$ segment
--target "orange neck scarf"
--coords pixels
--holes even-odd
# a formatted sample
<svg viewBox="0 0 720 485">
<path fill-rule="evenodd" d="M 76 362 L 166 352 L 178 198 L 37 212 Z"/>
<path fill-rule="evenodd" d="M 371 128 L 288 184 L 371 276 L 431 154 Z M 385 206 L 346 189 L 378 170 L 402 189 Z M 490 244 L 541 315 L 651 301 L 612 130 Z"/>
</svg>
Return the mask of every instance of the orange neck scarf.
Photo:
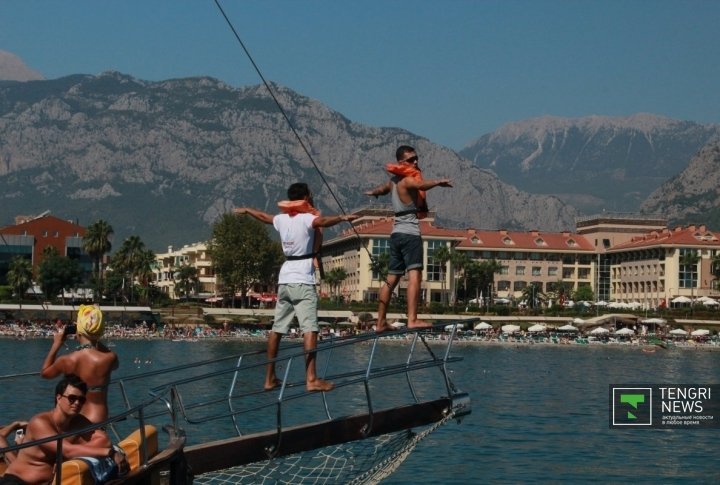
<svg viewBox="0 0 720 485">
<path fill-rule="evenodd" d="M 384 166 L 389 173 L 403 177 L 412 177 L 422 181 L 423 179 L 421 170 L 411 164 L 403 163 L 388 163 Z M 427 217 L 428 213 L 428 208 L 426 198 L 426 191 L 422 190 L 417 190 L 417 198 L 415 202 L 418 211 L 417 214 L 418 219 L 423 219 Z"/>
<path fill-rule="evenodd" d="M 299 213 L 308 213 L 319 216 L 320 212 L 306 200 L 295 200 L 291 201 L 282 201 L 278 202 L 278 206 L 281 211 L 291 216 L 297 215 Z"/>
</svg>

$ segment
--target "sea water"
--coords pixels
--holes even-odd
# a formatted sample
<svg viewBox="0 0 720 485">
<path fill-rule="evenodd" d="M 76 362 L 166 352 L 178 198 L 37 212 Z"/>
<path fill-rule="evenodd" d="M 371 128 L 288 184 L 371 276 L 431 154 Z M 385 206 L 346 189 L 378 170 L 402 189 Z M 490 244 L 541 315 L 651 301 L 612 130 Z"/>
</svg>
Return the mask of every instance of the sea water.
<svg viewBox="0 0 720 485">
<path fill-rule="evenodd" d="M 611 384 L 720 384 L 720 352 L 696 350 L 661 350 L 649 354 L 631 346 L 624 347 L 563 345 L 471 345 L 454 346 L 452 354 L 464 359 L 450 366 L 452 382 L 461 390 L 470 394 L 473 412 L 459 423 L 449 422 L 424 439 L 397 471 L 382 483 L 388 484 L 545 483 L 720 483 L 720 452 L 717 429 L 609 429 L 608 389 Z M 116 377 L 263 348 L 261 343 L 243 343 L 228 341 L 183 342 L 128 340 L 112 342 L 122 361 Z M 3 387 L 0 393 L 0 424 L 52 407 L 52 383 L 37 377 L 20 389 Z M 50 345 L 49 339 L 19 340 L 0 339 L 0 375 L 37 371 Z M 204 429 L 212 435 L 212 427 Z"/>
</svg>

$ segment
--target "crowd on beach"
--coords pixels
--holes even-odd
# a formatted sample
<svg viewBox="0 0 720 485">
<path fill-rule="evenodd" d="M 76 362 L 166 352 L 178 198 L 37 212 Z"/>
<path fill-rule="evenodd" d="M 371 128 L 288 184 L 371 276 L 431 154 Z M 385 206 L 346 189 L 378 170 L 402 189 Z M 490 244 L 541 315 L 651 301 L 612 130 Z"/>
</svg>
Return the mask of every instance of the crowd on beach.
<svg viewBox="0 0 720 485">
<path fill-rule="evenodd" d="M 458 325 L 453 336 L 458 344 L 497 344 L 532 345 L 536 344 L 559 345 L 608 345 L 647 346 L 660 345 L 687 348 L 720 349 L 720 334 L 696 336 L 673 335 L 661 327 L 653 332 L 641 331 L 637 334 L 619 335 L 613 332 L 596 335 L 586 331 L 562 331 L 551 328 L 541 332 L 533 332 L 523 329 L 511 332 L 503 331 L 501 327 L 478 330 L 464 329 L 463 325 Z M 108 322 L 105 332 L 106 340 L 139 339 L 163 339 L 177 341 L 196 341 L 204 339 L 232 339 L 250 341 L 263 341 L 268 338 L 268 325 L 214 326 L 200 324 L 189 326 L 160 325 L 143 321 L 126 324 L 118 322 Z M 52 338 L 58 324 L 57 320 L 27 320 L 6 320 L 0 323 L 0 337 L 19 339 L 40 338 Z M 319 336 L 321 340 L 337 337 L 343 337 L 372 330 L 360 330 L 346 327 L 334 329 L 330 326 L 322 328 Z M 436 325 L 432 331 L 425 335 L 425 339 L 431 341 L 447 341 L 453 331 L 452 325 Z M 388 332 L 382 336 L 382 341 L 401 341 L 411 339 L 414 332 Z M 289 339 L 302 337 L 293 327 L 288 335 Z"/>
</svg>

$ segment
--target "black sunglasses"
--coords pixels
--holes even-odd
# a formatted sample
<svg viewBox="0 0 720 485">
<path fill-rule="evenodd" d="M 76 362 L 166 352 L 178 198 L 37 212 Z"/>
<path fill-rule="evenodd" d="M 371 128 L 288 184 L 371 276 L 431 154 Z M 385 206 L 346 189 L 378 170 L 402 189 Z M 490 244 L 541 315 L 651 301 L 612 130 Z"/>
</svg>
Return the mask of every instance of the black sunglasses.
<svg viewBox="0 0 720 485">
<path fill-rule="evenodd" d="M 86 397 L 81 395 L 75 395 L 72 394 L 68 395 L 60 395 L 63 397 L 67 398 L 68 401 L 70 405 L 75 404 L 77 401 L 81 405 L 85 403 L 86 401 Z"/>
<path fill-rule="evenodd" d="M 418 156 L 412 156 L 412 157 L 402 160 L 401 161 L 401 162 L 410 163 L 414 163 L 418 162 Z"/>
</svg>

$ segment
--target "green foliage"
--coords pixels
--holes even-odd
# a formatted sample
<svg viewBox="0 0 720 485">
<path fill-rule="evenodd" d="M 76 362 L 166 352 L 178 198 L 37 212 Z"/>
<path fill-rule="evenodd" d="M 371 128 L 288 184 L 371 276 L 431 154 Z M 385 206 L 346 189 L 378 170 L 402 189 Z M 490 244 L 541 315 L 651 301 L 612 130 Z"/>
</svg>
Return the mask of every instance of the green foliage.
<svg viewBox="0 0 720 485">
<path fill-rule="evenodd" d="M 38 268 L 38 281 L 43 292 L 47 299 L 51 300 L 63 291 L 63 289 L 69 290 L 77 288 L 82 281 L 83 274 L 82 269 L 77 261 L 64 256 L 54 255 L 50 255 L 41 262 Z"/>
<path fill-rule="evenodd" d="M 273 284 L 277 281 L 277 277 L 283 258 L 281 246 L 278 242 L 271 240 L 264 224 L 248 216 L 239 216 L 229 213 L 223 215 L 213 226 L 212 238 L 208 246 L 208 253 L 213 262 L 216 273 L 223 283 L 225 293 L 233 295 L 240 290 L 243 302 L 248 291 L 255 284 Z"/>
<path fill-rule="evenodd" d="M 11 300 L 13 292 L 13 288 L 11 286 L 7 286 L 3 285 L 4 286 L 0 286 L 0 301 L 7 301 Z"/>
<path fill-rule="evenodd" d="M 589 285 L 582 285 L 584 286 L 579 286 L 577 290 L 572 294 L 572 297 L 575 302 L 584 301 L 594 301 L 595 297 L 594 293 L 592 289 Z"/>
<path fill-rule="evenodd" d="M 188 297 L 197 292 L 197 287 L 199 282 L 198 271 L 196 267 L 188 265 L 181 265 L 174 274 L 174 279 L 176 283 L 175 288 L 175 293 L 179 296 L 183 296 Z"/>
<path fill-rule="evenodd" d="M 344 268 L 338 267 L 339 268 L 334 268 L 326 273 L 324 279 L 326 283 L 330 286 L 331 290 L 331 294 L 334 294 L 339 300 L 339 288 L 342 283 L 348 276 L 346 271 Z"/>
<path fill-rule="evenodd" d="M 154 252 L 146 248 L 144 243 L 139 236 L 133 236 L 129 237 L 125 240 L 120 248 L 111 259 L 112 272 L 121 275 L 121 278 L 125 278 L 124 285 L 124 289 L 120 288 L 124 298 L 129 290 L 129 301 L 134 303 L 136 295 L 135 286 L 136 279 L 140 282 L 140 287 L 144 290 L 139 293 L 147 299 L 149 294 L 147 290 L 152 273 L 152 269 L 156 259 Z"/>
<path fill-rule="evenodd" d="M 10 287 L 13 289 L 19 302 L 22 299 L 25 293 L 32 285 L 32 276 L 33 276 L 31 260 L 20 256 L 15 256 L 10 262 L 7 274 L 7 281 Z"/>
<path fill-rule="evenodd" d="M 112 247 L 110 238 L 114 231 L 111 225 L 104 220 L 100 219 L 88 226 L 82 244 L 84 250 L 93 260 L 94 279 L 96 290 L 102 287 L 102 274 L 101 265 L 102 257 L 111 251 Z"/>
</svg>

